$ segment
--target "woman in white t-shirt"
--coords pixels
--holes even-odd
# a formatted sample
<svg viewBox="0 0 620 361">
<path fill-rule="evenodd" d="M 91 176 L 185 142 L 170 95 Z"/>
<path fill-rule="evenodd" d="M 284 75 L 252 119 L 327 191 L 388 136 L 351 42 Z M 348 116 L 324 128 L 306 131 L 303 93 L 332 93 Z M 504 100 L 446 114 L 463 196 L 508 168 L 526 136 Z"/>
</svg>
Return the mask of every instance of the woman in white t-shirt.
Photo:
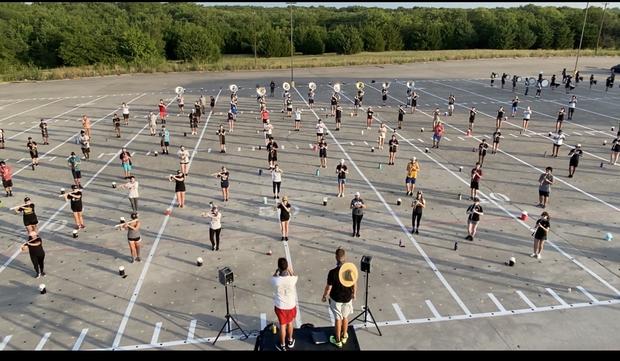
<svg viewBox="0 0 620 361">
<path fill-rule="evenodd" d="M 527 131 L 529 121 L 531 117 L 532 111 L 530 106 L 529 105 L 523 113 L 523 123 L 522 128 L 523 128 L 520 132 L 520 134 Z"/>
<path fill-rule="evenodd" d="M 283 171 L 279 167 L 277 163 L 276 163 L 273 169 L 271 170 L 272 178 L 273 198 L 275 199 L 279 199 L 280 187 L 281 189 L 282 175 Z"/>
<path fill-rule="evenodd" d="M 575 95 L 573 95 L 569 101 L 568 114 L 567 120 L 572 120 L 572 117 L 576 108 L 576 105 L 577 99 Z"/>
<path fill-rule="evenodd" d="M 127 104 L 123 102 L 122 105 L 122 112 L 125 124 L 126 125 L 130 124 L 129 123 L 129 108 Z"/>
<path fill-rule="evenodd" d="M 125 189 L 129 190 L 128 196 L 133 212 L 136 213 L 138 212 L 139 185 L 139 182 L 136 181 L 134 176 L 130 176 L 129 181 L 125 184 L 119 186 L 120 189 Z"/>
<path fill-rule="evenodd" d="M 267 119 L 267 120 L 264 124 L 264 128 L 263 130 L 265 139 L 265 143 L 267 146 L 270 137 L 272 136 L 273 129 L 273 125 L 271 124 L 269 119 Z"/>
<path fill-rule="evenodd" d="M 181 171 L 187 176 L 188 174 L 188 167 L 190 158 L 190 154 L 188 150 L 183 146 L 182 145 L 177 153 L 179 157 Z"/>
<path fill-rule="evenodd" d="M 220 237 L 220 233 L 222 228 L 221 221 L 222 215 L 219 211 L 218 206 L 211 204 L 211 208 L 210 212 L 203 212 L 202 216 L 205 217 L 210 218 L 209 238 L 212 245 L 212 251 L 218 251 L 219 249 Z"/>
<path fill-rule="evenodd" d="M 295 340 L 293 337 L 293 332 L 294 328 L 293 323 L 297 314 L 297 299 L 296 284 L 298 280 L 298 276 L 294 275 L 292 268 L 289 266 L 286 258 L 278 258 L 278 267 L 271 279 L 271 284 L 274 290 L 274 309 L 280 325 L 279 338 L 279 345 L 275 346 L 282 351 L 293 348 L 295 344 Z"/>
<path fill-rule="evenodd" d="M 295 131 L 300 131 L 301 127 L 301 119 L 302 113 L 301 109 L 297 108 L 296 109 L 294 113 L 294 127 Z"/>
<path fill-rule="evenodd" d="M 566 137 L 563 133 L 561 129 L 556 133 L 557 134 L 552 135 L 553 144 L 552 157 L 557 157 L 559 149 L 563 143 L 563 140 L 567 138 Z"/>
<path fill-rule="evenodd" d="M 315 125 L 316 130 L 316 134 L 317 138 L 316 142 L 319 143 L 324 134 L 326 127 L 323 123 L 321 119 L 318 119 L 316 126 Z"/>
</svg>

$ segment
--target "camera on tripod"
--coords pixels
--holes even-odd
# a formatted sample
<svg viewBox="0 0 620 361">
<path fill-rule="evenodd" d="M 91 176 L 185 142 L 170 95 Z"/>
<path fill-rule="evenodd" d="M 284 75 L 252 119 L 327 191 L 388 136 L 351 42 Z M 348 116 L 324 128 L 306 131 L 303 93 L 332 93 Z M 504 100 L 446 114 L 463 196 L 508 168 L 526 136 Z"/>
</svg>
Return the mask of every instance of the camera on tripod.
<svg viewBox="0 0 620 361">
<path fill-rule="evenodd" d="M 372 256 L 362 256 L 362 258 L 360 262 L 360 267 L 362 272 L 365 272 L 370 273 L 370 268 L 371 264 Z"/>
<path fill-rule="evenodd" d="M 229 285 L 233 283 L 234 281 L 234 275 L 232 271 L 229 267 L 224 267 L 218 271 L 219 277 L 219 282 L 223 285 Z"/>
</svg>

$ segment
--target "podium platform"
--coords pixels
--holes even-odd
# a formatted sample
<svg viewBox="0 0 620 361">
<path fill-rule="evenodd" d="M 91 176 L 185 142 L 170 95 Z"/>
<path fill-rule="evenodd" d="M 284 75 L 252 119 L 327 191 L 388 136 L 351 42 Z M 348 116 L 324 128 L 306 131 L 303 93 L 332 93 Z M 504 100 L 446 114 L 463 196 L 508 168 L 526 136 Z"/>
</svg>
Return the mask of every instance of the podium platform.
<svg viewBox="0 0 620 361">
<path fill-rule="evenodd" d="M 302 327 L 294 330 L 293 335 L 296 341 L 294 348 L 286 351 L 359 351 L 360 349 L 355 330 L 352 326 L 349 326 L 348 331 L 349 338 L 346 344 L 342 348 L 338 348 L 329 342 L 329 337 L 334 334 L 334 327 L 315 327 L 302 325 Z M 262 330 L 257 338 L 254 351 L 277 351 L 276 346 L 279 342 L 279 332 L 273 335 L 270 324 Z M 317 340 L 321 337 L 325 343 L 315 344 L 315 340 Z"/>
</svg>

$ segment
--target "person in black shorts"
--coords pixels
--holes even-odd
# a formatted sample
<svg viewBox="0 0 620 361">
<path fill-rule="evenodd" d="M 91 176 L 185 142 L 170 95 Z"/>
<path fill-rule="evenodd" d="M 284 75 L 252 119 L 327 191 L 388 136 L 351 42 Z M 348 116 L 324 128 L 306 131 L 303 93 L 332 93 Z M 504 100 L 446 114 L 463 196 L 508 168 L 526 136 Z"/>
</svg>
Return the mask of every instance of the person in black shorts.
<svg viewBox="0 0 620 361">
<path fill-rule="evenodd" d="M 565 114 L 565 108 L 563 107 L 559 110 L 556 122 L 556 126 L 555 131 L 556 133 L 561 129 Z"/>
<path fill-rule="evenodd" d="M 275 82 L 272 80 L 270 83 L 270 96 L 273 97 L 274 95 L 274 93 L 276 86 Z"/>
<path fill-rule="evenodd" d="M 402 123 L 404 118 L 405 110 L 402 105 L 399 105 L 398 122 L 398 129 L 402 129 Z"/>
<path fill-rule="evenodd" d="M 49 145 L 48 139 L 49 141 L 48 125 L 46 121 L 42 118 L 39 125 L 41 132 L 43 143 L 43 145 Z"/>
<path fill-rule="evenodd" d="M 387 101 L 387 96 L 388 92 L 387 88 L 382 88 L 381 92 L 382 94 L 382 101 L 383 106 L 385 106 Z"/>
<path fill-rule="evenodd" d="M 415 111 L 417 106 L 417 102 L 419 97 L 417 93 L 414 90 L 412 94 L 411 107 L 411 113 L 413 114 Z"/>
<path fill-rule="evenodd" d="M 492 154 L 496 154 L 498 149 L 499 143 L 502 136 L 501 131 L 498 129 L 496 129 L 492 136 L 493 142 L 492 150 Z"/>
<path fill-rule="evenodd" d="M 330 114 L 333 116 L 335 115 L 336 107 L 338 103 L 337 93 L 334 92 L 332 95 L 330 100 L 331 110 Z"/>
<path fill-rule="evenodd" d="M 395 134 L 393 134 L 389 142 L 389 158 L 388 165 L 394 165 L 395 157 L 399 143 L 397 139 Z"/>
<path fill-rule="evenodd" d="M 116 135 L 117 139 L 121 137 L 121 120 L 115 112 L 112 120 L 114 128 Z"/>
<path fill-rule="evenodd" d="M 612 165 L 616 165 L 618 158 L 620 154 L 620 132 L 619 130 L 616 136 L 616 137 L 612 142 L 611 152 L 610 159 L 610 164 Z"/>
<path fill-rule="evenodd" d="M 467 211 L 468 217 L 468 234 L 465 238 L 466 240 L 473 241 L 476 233 L 480 218 L 483 214 L 483 210 L 480 204 L 480 198 L 476 197 L 473 199 L 474 203 L 468 207 Z"/>
<path fill-rule="evenodd" d="M 470 201 L 477 197 L 477 192 L 479 188 L 479 182 L 482 176 L 482 172 L 481 165 L 480 163 L 476 163 L 475 167 L 471 170 L 470 196 Z"/>
<path fill-rule="evenodd" d="M 29 231 L 28 234 L 28 238 L 26 242 L 21 247 L 22 251 L 28 250 L 33 265 L 36 273 L 35 278 L 39 278 L 46 275 L 44 271 L 44 266 L 45 252 L 42 246 L 42 240 L 36 231 Z"/>
<path fill-rule="evenodd" d="M 35 212 L 35 205 L 31 201 L 29 197 L 25 197 L 24 200 L 24 204 L 20 206 L 15 209 L 16 213 L 22 213 L 24 226 L 26 227 L 27 232 L 37 232 L 37 228 L 38 220 L 37 216 Z"/>
<path fill-rule="evenodd" d="M 335 116 L 336 126 L 335 130 L 338 131 L 340 130 L 342 117 L 342 107 L 339 105 L 337 105 L 336 110 Z"/>
<path fill-rule="evenodd" d="M 226 143 L 225 141 L 226 131 L 223 124 L 220 124 L 219 128 L 216 133 L 217 136 L 218 134 L 220 145 L 220 153 L 226 153 L 226 149 L 225 145 Z"/>
<path fill-rule="evenodd" d="M 280 210 L 280 215 L 281 235 L 282 233 L 281 241 L 288 241 L 289 225 L 291 215 L 292 211 L 292 207 L 288 200 L 288 196 L 282 196 L 282 202 L 275 206 L 276 210 Z"/>
<path fill-rule="evenodd" d="M 80 189 L 75 185 L 71 185 L 72 191 L 68 193 L 62 195 L 66 200 L 70 201 L 71 208 L 76 225 L 75 228 L 77 230 L 85 228 L 82 212 L 83 212 L 82 193 Z"/>
<path fill-rule="evenodd" d="M 181 170 L 178 170 L 176 175 L 169 175 L 169 182 L 175 181 L 175 190 L 177 201 L 177 206 L 180 208 L 184 208 L 185 204 L 185 194 L 186 190 L 185 183 L 185 176 Z"/>
<path fill-rule="evenodd" d="M 313 90 L 309 90 L 308 94 L 308 98 L 309 108 L 312 109 L 314 103 L 315 91 Z"/>
<path fill-rule="evenodd" d="M 212 96 L 210 96 L 210 107 L 212 112 L 215 106 L 215 98 Z"/>
<path fill-rule="evenodd" d="M 505 116 L 505 111 L 503 106 L 500 106 L 500 107 L 497 114 L 496 121 L 496 127 L 497 129 L 501 128 L 502 121 L 504 120 Z"/>
<path fill-rule="evenodd" d="M 568 155 L 571 157 L 569 163 L 569 173 L 568 178 L 572 178 L 575 172 L 575 171 L 578 166 L 580 157 L 583 155 L 583 151 L 581 149 L 581 144 L 577 144 L 575 148 L 570 151 Z"/>
<path fill-rule="evenodd" d="M 228 201 L 229 199 L 229 173 L 226 167 L 222 165 L 221 170 L 221 171 L 215 174 L 216 178 L 220 178 L 220 184 L 222 191 L 223 201 Z"/>
<path fill-rule="evenodd" d="M 194 105 L 194 107 L 195 113 L 198 119 L 199 121 L 200 119 L 202 114 L 202 110 L 201 105 L 199 101 L 196 101 Z"/>
<path fill-rule="evenodd" d="M 481 143 L 479 145 L 479 158 L 478 163 L 482 166 L 487 152 L 488 146 L 486 139 L 483 138 Z"/>
<path fill-rule="evenodd" d="M 545 211 L 541 213 L 541 218 L 537 220 L 533 234 L 534 240 L 534 253 L 531 254 L 530 257 L 534 257 L 541 260 L 541 255 L 544 245 L 545 240 L 547 240 L 548 235 L 550 228 L 550 218 L 549 213 Z"/>
<path fill-rule="evenodd" d="M 68 162 L 71 170 L 75 185 L 76 185 L 80 188 L 82 188 L 81 183 L 81 161 L 80 157 L 75 154 L 75 152 L 71 152 L 71 154 L 69 158 L 68 157 Z"/>
<path fill-rule="evenodd" d="M 374 113 L 371 107 L 369 106 L 367 110 L 367 129 L 370 129 L 372 124 L 373 116 Z"/>
<path fill-rule="evenodd" d="M 134 261 L 141 262 L 140 256 L 141 242 L 141 234 L 140 232 L 141 222 L 138 218 L 138 214 L 134 211 L 131 215 L 131 219 L 129 222 L 125 222 L 124 218 L 121 218 L 121 223 L 116 227 L 119 227 L 119 230 L 127 229 L 127 237 L 128 243 L 130 250 L 131 258 L 130 262 L 133 263 Z"/>
<path fill-rule="evenodd" d="M 32 161 L 31 166 L 33 171 L 35 170 L 35 166 L 39 166 L 38 159 L 38 153 L 37 142 L 33 141 L 31 137 L 28 137 L 28 140 L 27 147 L 29 151 Z"/>
<path fill-rule="evenodd" d="M 412 213 L 412 229 L 411 233 L 419 234 L 419 228 L 422 215 L 424 209 L 426 205 L 425 200 L 423 196 L 423 192 L 418 190 L 416 197 L 412 202 L 411 207 L 413 208 Z"/>
<path fill-rule="evenodd" d="M 358 112 L 358 110 L 361 104 L 360 105 L 360 100 L 358 95 L 356 94 L 354 98 L 354 116 L 357 116 Z"/>
<path fill-rule="evenodd" d="M 268 159 L 269 169 L 273 169 L 278 159 L 277 156 L 277 151 L 279 147 L 277 143 L 273 139 L 273 137 L 270 137 L 266 146 L 266 149 L 268 153 Z"/>
<path fill-rule="evenodd" d="M 327 167 L 327 150 L 328 146 L 326 142 L 324 137 L 322 137 L 319 142 L 318 144 L 320 161 L 320 165 L 323 169 Z"/>
<path fill-rule="evenodd" d="M 469 128 L 470 132 L 473 132 L 475 118 L 477 113 L 477 111 L 475 107 L 472 107 L 469 112 Z"/>
</svg>

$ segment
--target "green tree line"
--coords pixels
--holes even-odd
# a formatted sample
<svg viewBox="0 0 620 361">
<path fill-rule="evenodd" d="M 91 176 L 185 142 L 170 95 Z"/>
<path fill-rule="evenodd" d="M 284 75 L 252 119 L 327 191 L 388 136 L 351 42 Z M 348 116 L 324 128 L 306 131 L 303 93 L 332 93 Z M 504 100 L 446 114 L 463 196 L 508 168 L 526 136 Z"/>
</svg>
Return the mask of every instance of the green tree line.
<svg viewBox="0 0 620 361">
<path fill-rule="evenodd" d="M 290 55 L 290 9 L 240 6 L 216 7 L 185 3 L 1 3 L 0 12 L 0 68 L 22 66 L 46 68 L 100 64 L 157 63 L 169 60 L 217 62 L 223 54 L 255 54 L 260 57 L 277 57 Z M 542 7 L 530 5 L 524 7 L 504 9 L 458 9 L 412 8 L 385 9 L 360 7 L 337 8 L 323 7 L 294 7 L 294 52 L 304 54 L 320 54 L 325 53 L 352 54 L 364 51 L 469 49 L 565 49 L 578 47 L 583 21 L 584 10 L 565 7 Z M 620 48 L 620 9 L 607 9 L 600 45 L 604 48 Z M 590 7 L 582 48 L 595 48 L 603 11 L 601 7 Z"/>
</svg>

